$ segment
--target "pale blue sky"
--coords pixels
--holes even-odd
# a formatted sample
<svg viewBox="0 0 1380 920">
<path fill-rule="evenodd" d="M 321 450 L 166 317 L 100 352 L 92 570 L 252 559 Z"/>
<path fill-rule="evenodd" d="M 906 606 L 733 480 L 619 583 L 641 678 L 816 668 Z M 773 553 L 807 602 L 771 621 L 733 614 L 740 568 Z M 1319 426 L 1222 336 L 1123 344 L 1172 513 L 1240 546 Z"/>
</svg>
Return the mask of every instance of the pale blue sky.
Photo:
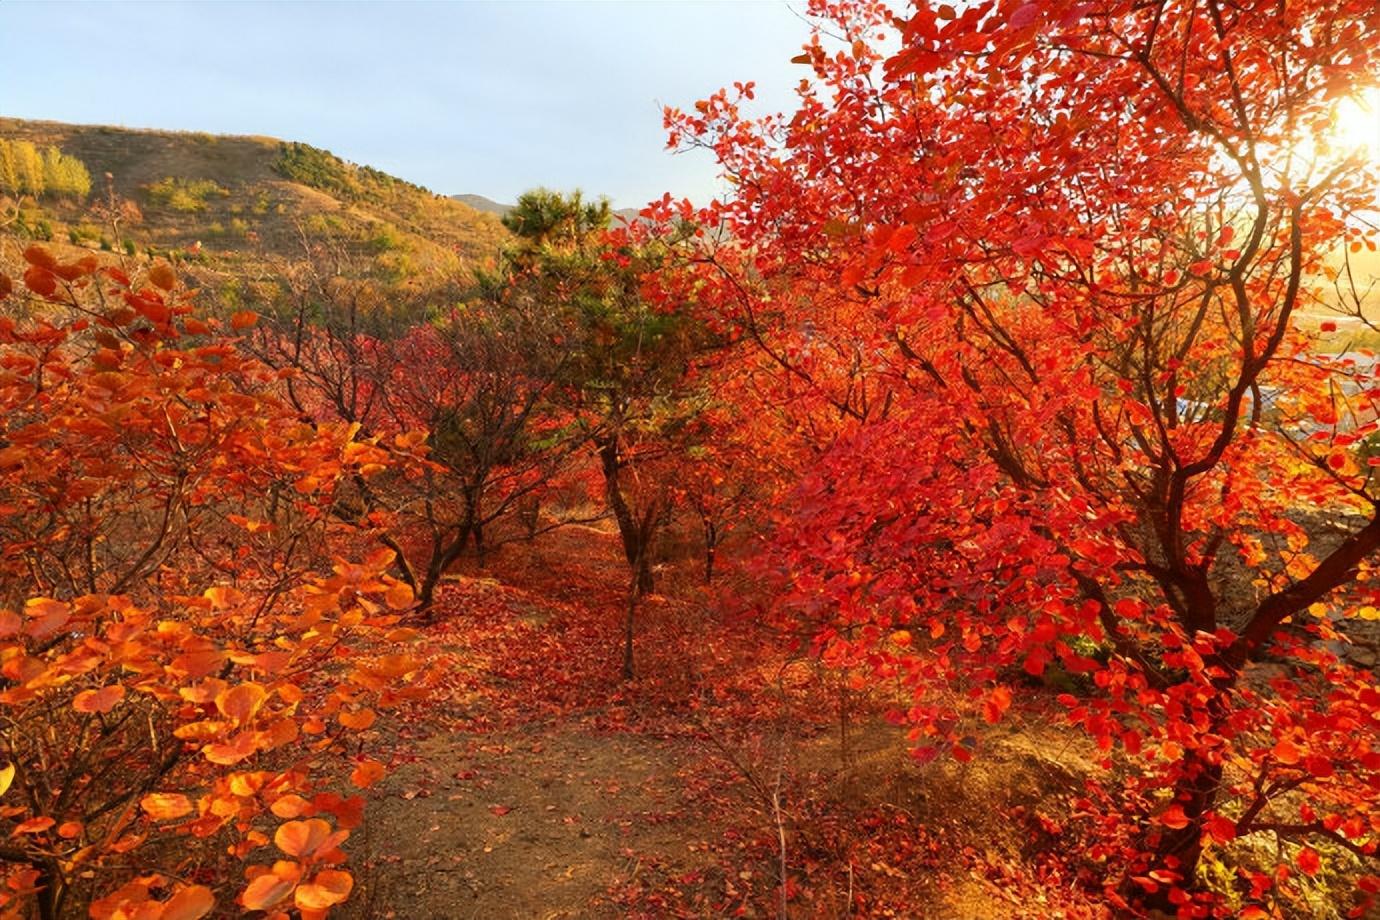
<svg viewBox="0 0 1380 920">
<path fill-rule="evenodd" d="M 445 193 L 473 192 L 509 203 L 524 189 L 537 185 L 607 194 L 621 207 L 638 206 L 666 191 L 703 200 L 718 190 L 713 162 L 704 154 L 672 156 L 665 151 L 659 102 L 684 106 L 733 81 L 756 80 L 764 109 L 791 108 L 792 90 L 806 69 L 789 63 L 809 34 L 798 15 L 804 0 L 721 0 L 717 2 L 580 2 L 46 3 L 0 0 L 0 115 L 140 127 L 267 135 L 308 142 Z"/>
</svg>

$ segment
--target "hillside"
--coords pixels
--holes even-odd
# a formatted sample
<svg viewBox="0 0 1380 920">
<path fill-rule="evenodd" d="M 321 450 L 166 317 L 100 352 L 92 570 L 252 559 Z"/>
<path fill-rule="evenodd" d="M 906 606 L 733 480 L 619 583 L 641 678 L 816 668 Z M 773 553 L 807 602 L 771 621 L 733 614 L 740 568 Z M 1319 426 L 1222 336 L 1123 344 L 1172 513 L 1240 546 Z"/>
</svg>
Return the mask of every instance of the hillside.
<svg viewBox="0 0 1380 920">
<path fill-rule="evenodd" d="M 165 255 L 186 263 L 202 283 L 218 288 L 282 274 L 284 266 L 303 263 L 307 249 L 329 256 L 332 274 L 373 278 L 387 287 L 405 287 L 413 294 L 464 279 L 470 268 L 492 259 L 507 234 L 496 217 L 368 167 L 349 163 L 319 148 L 268 138 L 141 130 L 0 118 L 0 138 L 56 148 L 84 163 L 92 178 L 92 194 L 85 200 L 25 197 L 20 203 L 2 196 L 5 234 L 148 256 Z"/>
</svg>

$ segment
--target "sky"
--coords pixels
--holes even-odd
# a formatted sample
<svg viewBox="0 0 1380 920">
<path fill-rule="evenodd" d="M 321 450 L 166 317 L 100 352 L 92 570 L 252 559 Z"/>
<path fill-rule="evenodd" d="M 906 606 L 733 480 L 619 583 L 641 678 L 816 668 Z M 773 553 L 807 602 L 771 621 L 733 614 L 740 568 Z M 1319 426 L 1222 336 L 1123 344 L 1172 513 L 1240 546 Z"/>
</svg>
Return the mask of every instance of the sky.
<svg viewBox="0 0 1380 920">
<path fill-rule="evenodd" d="M 563 2 L 145 2 L 53 3 L 0 0 L 0 116 L 131 127 L 264 135 L 307 142 L 446 194 L 474 193 L 507 203 L 535 185 L 609 195 L 617 207 L 638 207 L 666 192 L 703 201 L 721 188 L 711 156 L 701 152 L 674 156 L 666 151 L 660 104 L 686 106 L 733 81 L 756 81 L 762 111 L 789 110 L 803 67 L 788 63 L 808 37 L 802 0 Z"/>
</svg>

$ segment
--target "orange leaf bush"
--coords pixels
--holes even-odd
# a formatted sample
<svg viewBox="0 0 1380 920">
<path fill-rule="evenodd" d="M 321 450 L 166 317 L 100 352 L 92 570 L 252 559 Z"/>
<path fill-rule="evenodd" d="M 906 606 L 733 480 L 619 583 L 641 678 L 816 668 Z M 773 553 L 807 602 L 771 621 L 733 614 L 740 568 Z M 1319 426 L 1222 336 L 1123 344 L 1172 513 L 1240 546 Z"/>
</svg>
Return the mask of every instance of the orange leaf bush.
<svg viewBox="0 0 1380 920">
<path fill-rule="evenodd" d="M 25 253 L 27 300 L 19 305 L 8 280 L 1 288 L 24 321 L 0 316 L 0 722 L 0 840 L 4 840 L 0 913 L 56 915 L 86 905 L 92 918 L 138 917 L 191 920 L 241 904 L 273 906 L 292 897 L 304 915 L 320 916 L 347 897 L 353 884 L 338 846 L 361 821 L 363 799 L 330 791 L 345 769 L 342 754 L 377 717 L 421 690 L 411 684 L 422 670 L 397 628 L 412 595 L 387 573 L 394 557 L 386 550 L 353 562 L 338 555 L 361 535 L 338 506 L 362 477 L 393 462 L 391 455 L 347 426 L 305 425 L 278 395 L 279 375 L 240 352 L 214 320 L 194 320 L 172 266 L 156 265 L 143 285 L 90 259 L 68 264 L 35 246 Z M 251 860 L 271 842 L 304 866 L 234 870 L 224 859 Z M 293 488 L 305 478 L 316 483 L 308 495 Z"/>
</svg>

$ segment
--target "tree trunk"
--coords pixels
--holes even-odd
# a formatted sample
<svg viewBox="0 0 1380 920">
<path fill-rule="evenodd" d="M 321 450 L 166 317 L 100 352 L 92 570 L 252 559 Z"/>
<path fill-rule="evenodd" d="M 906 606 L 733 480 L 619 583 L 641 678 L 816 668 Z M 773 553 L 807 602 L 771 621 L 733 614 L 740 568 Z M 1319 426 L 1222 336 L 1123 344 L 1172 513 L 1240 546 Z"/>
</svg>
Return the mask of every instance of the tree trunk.
<svg viewBox="0 0 1380 920">
<path fill-rule="evenodd" d="M 705 546 L 704 559 L 704 579 L 706 584 L 712 584 L 714 573 L 714 567 L 716 559 L 717 541 L 717 526 L 713 523 L 705 520 L 704 527 Z"/>
<path fill-rule="evenodd" d="M 638 577 L 634 576 L 630 585 L 626 610 L 624 634 L 624 650 L 622 666 L 622 678 L 630 681 L 635 676 L 634 661 L 634 628 L 636 607 L 641 594 Z"/>
<path fill-rule="evenodd" d="M 66 891 L 65 880 L 53 864 L 46 860 L 30 863 L 40 873 L 36 883 L 40 889 L 38 897 L 38 911 L 40 920 L 58 920 L 62 915 Z"/>
<path fill-rule="evenodd" d="M 618 525 L 625 558 L 636 579 L 637 593 L 645 595 L 652 592 L 654 586 L 647 551 L 651 528 L 639 526 L 621 490 L 618 442 L 616 437 L 611 437 L 599 442 L 599 455 L 606 488 L 606 499 Z"/>
<path fill-rule="evenodd" d="M 1215 805 L 1223 773 L 1221 764 L 1207 764 L 1190 755 L 1189 768 L 1195 772 L 1180 779 L 1175 785 L 1172 802 L 1181 806 L 1188 822 L 1183 828 L 1163 828 L 1148 871 L 1160 870 L 1179 875 L 1180 881 L 1174 886 L 1191 892 L 1197 888 L 1197 873 L 1202 854 L 1202 840 L 1205 818 Z M 1155 893 L 1147 895 L 1131 881 L 1128 892 L 1137 895 L 1147 907 L 1173 915 L 1179 907 L 1169 900 L 1170 886 L 1162 886 Z"/>
<path fill-rule="evenodd" d="M 418 604 L 416 612 L 427 622 L 434 622 L 434 617 L 431 612 L 437 589 L 446 571 L 460 557 L 473 531 L 472 524 L 467 521 L 457 532 L 453 542 L 447 544 L 440 542 L 433 545 L 433 551 L 420 585 L 415 588 Z"/>
<path fill-rule="evenodd" d="M 487 549 L 484 539 L 482 527 L 477 523 L 472 530 L 472 536 L 475 548 L 477 563 L 480 568 L 486 567 L 487 561 Z"/>
</svg>

